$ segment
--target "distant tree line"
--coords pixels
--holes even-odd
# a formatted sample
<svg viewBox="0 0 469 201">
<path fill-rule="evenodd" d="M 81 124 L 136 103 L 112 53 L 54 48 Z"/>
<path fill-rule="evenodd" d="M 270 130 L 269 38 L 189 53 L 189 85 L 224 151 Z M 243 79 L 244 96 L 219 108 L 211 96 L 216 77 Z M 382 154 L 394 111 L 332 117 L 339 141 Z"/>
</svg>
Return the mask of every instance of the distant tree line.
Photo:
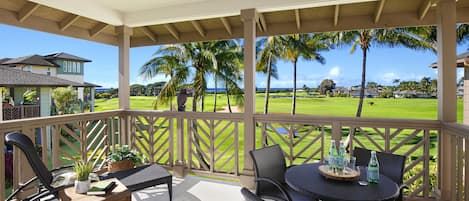
<svg viewBox="0 0 469 201">
<path fill-rule="evenodd" d="M 166 82 L 157 82 L 146 85 L 136 84 L 130 85 L 130 96 L 158 96 Z M 116 88 L 110 88 L 112 89 L 106 91 L 100 92 L 96 92 L 95 98 L 98 99 L 103 98 L 107 99 L 112 98 L 117 98 L 118 96 L 118 89 Z"/>
</svg>

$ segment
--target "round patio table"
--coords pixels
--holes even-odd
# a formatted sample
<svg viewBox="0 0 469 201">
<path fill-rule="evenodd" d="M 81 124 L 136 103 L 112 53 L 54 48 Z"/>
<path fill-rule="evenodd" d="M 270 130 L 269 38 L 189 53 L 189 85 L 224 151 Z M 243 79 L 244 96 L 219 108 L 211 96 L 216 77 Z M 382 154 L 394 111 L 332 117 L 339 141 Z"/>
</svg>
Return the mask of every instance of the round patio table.
<svg viewBox="0 0 469 201">
<path fill-rule="evenodd" d="M 324 163 L 316 163 L 312 164 L 307 164 L 295 166 L 292 167 L 287 170 L 285 176 L 286 183 L 293 189 L 302 193 L 322 200 L 331 201 L 370 201 L 393 200 L 399 196 L 399 189 L 397 184 L 387 177 L 381 174 L 380 177 L 380 182 L 377 184 L 369 184 L 366 186 L 359 185 L 357 181 L 339 181 L 328 179 L 321 175 L 318 169 L 318 167 Z M 360 168 L 361 172 L 360 180 L 366 180 L 366 172 L 365 168 Z"/>
</svg>

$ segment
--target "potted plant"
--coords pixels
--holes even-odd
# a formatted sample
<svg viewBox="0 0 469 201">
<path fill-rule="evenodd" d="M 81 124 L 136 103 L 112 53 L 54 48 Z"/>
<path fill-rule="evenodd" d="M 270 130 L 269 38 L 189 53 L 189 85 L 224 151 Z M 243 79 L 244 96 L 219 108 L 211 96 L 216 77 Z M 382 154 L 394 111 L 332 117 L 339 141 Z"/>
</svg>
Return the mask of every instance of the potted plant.
<svg viewBox="0 0 469 201">
<path fill-rule="evenodd" d="M 145 159 L 143 155 L 135 150 L 131 150 L 128 145 L 124 145 L 120 146 L 116 146 L 113 151 L 109 154 L 108 159 L 108 172 L 112 173 L 115 172 L 132 168 L 136 165 L 143 163 Z"/>
<path fill-rule="evenodd" d="M 74 171 L 76 172 L 75 189 L 76 193 L 85 193 L 88 191 L 90 184 L 90 180 L 89 178 L 90 174 L 93 170 L 93 165 L 90 163 L 88 163 L 80 160 L 75 162 L 74 167 Z"/>
</svg>

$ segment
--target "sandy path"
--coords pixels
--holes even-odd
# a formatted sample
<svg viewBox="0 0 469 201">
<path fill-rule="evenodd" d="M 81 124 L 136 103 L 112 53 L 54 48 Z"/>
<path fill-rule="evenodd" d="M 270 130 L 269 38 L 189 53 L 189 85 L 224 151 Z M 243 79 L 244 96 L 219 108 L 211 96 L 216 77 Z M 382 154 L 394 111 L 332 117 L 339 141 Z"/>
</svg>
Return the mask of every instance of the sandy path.
<svg viewBox="0 0 469 201">
<path fill-rule="evenodd" d="M 240 108 L 237 106 L 231 106 L 231 109 L 233 113 L 237 113 L 241 112 Z M 220 110 L 216 112 L 229 113 L 229 109 L 228 106 L 224 106 L 224 108 L 223 106 L 224 110 Z"/>
</svg>

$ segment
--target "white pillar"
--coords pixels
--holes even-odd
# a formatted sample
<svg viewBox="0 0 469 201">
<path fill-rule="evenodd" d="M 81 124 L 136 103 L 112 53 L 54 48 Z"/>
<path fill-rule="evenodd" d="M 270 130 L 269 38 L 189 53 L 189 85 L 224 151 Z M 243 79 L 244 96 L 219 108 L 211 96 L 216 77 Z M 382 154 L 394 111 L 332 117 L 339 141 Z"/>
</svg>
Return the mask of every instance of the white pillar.
<svg viewBox="0 0 469 201">
<path fill-rule="evenodd" d="M 129 109 L 130 101 L 129 73 L 130 63 L 129 59 L 130 45 L 130 37 L 132 34 L 132 29 L 126 26 L 120 26 L 115 28 L 117 33 L 118 33 L 119 53 L 119 109 Z"/>
<path fill-rule="evenodd" d="M 51 114 L 52 100 L 52 88 L 46 87 L 40 87 L 38 91 L 40 99 L 39 103 L 40 107 L 40 116 L 43 117 L 50 116 Z M 46 130 L 47 134 L 46 133 L 47 138 L 47 142 L 40 142 L 44 145 L 45 143 L 48 148 L 50 156 L 51 155 L 52 147 L 52 130 L 51 126 L 46 126 Z"/>
<path fill-rule="evenodd" d="M 256 108 L 255 101 L 256 95 L 255 97 L 256 87 L 255 83 L 256 42 L 256 23 L 258 20 L 258 15 L 256 9 L 247 9 L 245 10 L 241 10 L 241 16 L 244 26 L 244 90 L 245 94 L 244 115 L 244 160 L 243 175 L 241 178 L 241 183 L 243 186 L 252 187 L 254 186 L 254 181 L 252 177 L 254 175 L 253 170 L 253 163 L 248 153 L 255 148 L 255 136 L 256 132 L 254 119 L 255 109 Z"/>
<path fill-rule="evenodd" d="M 451 122 L 456 122 L 457 118 L 457 112 L 456 105 L 457 101 L 456 92 L 456 4 L 454 0 L 439 0 L 436 18 L 437 16 L 438 62 L 438 118 L 442 123 Z M 455 199 L 451 193 L 451 189 L 455 188 L 456 181 L 451 178 L 455 178 L 455 172 L 453 168 L 455 164 L 452 164 L 455 160 L 453 152 L 455 147 L 451 136 L 445 134 L 447 130 L 443 129 L 439 140 L 440 146 L 439 164 L 441 168 L 440 171 L 440 180 L 441 200 L 445 201 Z"/>
<path fill-rule="evenodd" d="M 118 91 L 119 99 L 119 109 L 130 109 L 130 98 L 129 75 L 129 68 L 130 63 L 129 59 L 130 45 L 130 37 L 132 34 L 132 29 L 126 26 L 120 26 L 115 28 L 118 34 L 119 52 L 119 87 Z M 120 136 L 119 140 L 119 144 L 123 145 L 129 143 L 130 134 L 129 130 L 130 124 L 128 116 L 120 116 L 119 131 Z"/>
<path fill-rule="evenodd" d="M 90 99 L 91 97 L 90 104 L 90 112 L 94 112 L 95 102 L 95 87 L 91 87 L 90 90 Z"/>
<path fill-rule="evenodd" d="M 41 117 L 50 116 L 51 112 L 51 108 L 52 104 L 51 105 L 52 98 L 51 100 L 52 94 L 52 89 L 48 87 L 41 87 L 39 91 L 40 99 L 40 104 L 39 102 L 40 108 L 40 115 Z"/>
</svg>

